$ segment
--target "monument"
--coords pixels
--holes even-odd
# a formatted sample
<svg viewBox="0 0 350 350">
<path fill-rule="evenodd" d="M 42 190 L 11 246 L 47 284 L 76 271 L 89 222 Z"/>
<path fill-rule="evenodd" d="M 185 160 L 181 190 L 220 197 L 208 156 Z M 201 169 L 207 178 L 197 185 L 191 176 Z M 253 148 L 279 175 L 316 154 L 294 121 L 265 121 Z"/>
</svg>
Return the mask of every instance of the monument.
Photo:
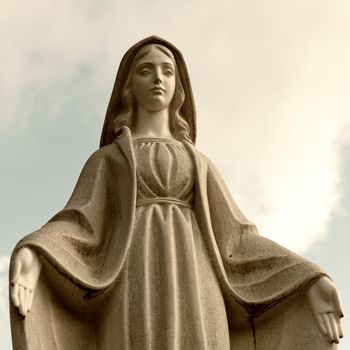
<svg viewBox="0 0 350 350">
<path fill-rule="evenodd" d="M 179 50 L 165 40 L 152 36 L 137 43 L 127 51 L 121 62 L 106 115 L 99 149 L 87 160 L 68 204 L 44 226 L 21 240 L 12 254 L 10 270 L 11 326 L 14 349 L 111 350 L 257 350 L 296 349 L 319 350 L 334 349 L 342 336 L 340 319 L 342 314 L 338 293 L 335 286 L 324 270 L 302 257 L 259 235 L 255 226 L 239 210 L 213 163 L 195 148 L 196 132 L 196 115 L 189 77 L 183 57 Z"/>
</svg>

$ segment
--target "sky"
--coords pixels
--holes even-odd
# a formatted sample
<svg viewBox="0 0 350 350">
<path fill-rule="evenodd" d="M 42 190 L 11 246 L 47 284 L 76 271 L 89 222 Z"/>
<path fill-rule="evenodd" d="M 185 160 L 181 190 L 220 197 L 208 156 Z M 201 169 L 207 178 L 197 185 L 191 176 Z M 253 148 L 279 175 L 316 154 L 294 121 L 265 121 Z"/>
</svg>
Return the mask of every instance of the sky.
<svg viewBox="0 0 350 350">
<path fill-rule="evenodd" d="M 107 1 L 39 0 L 26 6 L 19 0 L 1 0 L 0 5 L 0 39 L 1 45 L 0 84 L 0 157 L 1 162 L 0 201 L 1 224 L 0 243 L 0 349 L 11 350 L 8 313 L 7 274 L 10 254 L 17 241 L 25 235 L 37 229 L 65 205 L 85 161 L 98 146 L 105 113 L 121 56 L 130 46 L 144 37 L 155 34 L 175 44 L 182 52 L 187 62 L 196 103 L 198 128 L 198 147 L 217 165 L 242 211 L 257 225 L 260 233 L 301 254 L 322 266 L 336 282 L 342 299 L 345 316 L 350 315 L 350 303 L 345 299 L 350 293 L 350 282 L 346 280 L 350 241 L 347 231 L 350 226 L 350 67 L 350 5 L 349 1 L 299 0 L 235 0 L 123 1 Z M 345 337 L 338 349 L 350 349 L 350 323 L 344 318 Z"/>
</svg>

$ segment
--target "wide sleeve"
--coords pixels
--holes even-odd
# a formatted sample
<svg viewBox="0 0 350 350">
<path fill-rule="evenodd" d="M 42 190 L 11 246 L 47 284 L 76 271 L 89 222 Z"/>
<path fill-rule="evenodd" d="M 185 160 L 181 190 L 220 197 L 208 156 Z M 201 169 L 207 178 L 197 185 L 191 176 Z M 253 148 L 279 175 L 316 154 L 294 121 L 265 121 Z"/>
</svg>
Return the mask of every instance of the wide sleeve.
<svg viewBox="0 0 350 350">
<path fill-rule="evenodd" d="M 233 296 L 240 300 L 249 311 L 254 312 L 282 299 L 310 284 L 325 273 L 321 268 L 274 242 L 259 235 L 256 226 L 245 217 L 234 202 L 226 185 L 214 165 L 208 160 L 207 181 L 207 191 L 212 229 L 214 234 Z"/>
<path fill-rule="evenodd" d="M 90 157 L 84 167 L 70 199 L 64 209 L 57 214 L 45 225 L 40 229 L 22 239 L 14 249 L 13 257 L 21 247 L 27 246 L 35 249 L 59 271 L 75 283 L 84 287 L 94 289 L 104 288 L 110 279 L 111 269 L 105 268 L 107 252 L 110 241 L 109 235 L 113 226 L 118 225 L 118 211 L 115 207 L 116 202 L 112 192 L 118 192 L 118 183 L 111 178 L 118 179 L 111 169 L 106 152 L 99 150 Z"/>
</svg>

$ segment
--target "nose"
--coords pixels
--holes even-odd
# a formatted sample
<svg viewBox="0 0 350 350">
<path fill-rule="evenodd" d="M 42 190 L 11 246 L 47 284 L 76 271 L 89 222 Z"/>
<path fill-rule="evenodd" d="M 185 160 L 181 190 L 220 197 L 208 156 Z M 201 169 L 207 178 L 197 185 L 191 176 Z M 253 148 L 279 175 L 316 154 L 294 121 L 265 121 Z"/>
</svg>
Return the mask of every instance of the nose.
<svg viewBox="0 0 350 350">
<path fill-rule="evenodd" d="M 154 82 L 155 84 L 159 84 L 162 83 L 162 76 L 161 71 L 160 69 L 156 69 L 155 72 Z"/>
</svg>

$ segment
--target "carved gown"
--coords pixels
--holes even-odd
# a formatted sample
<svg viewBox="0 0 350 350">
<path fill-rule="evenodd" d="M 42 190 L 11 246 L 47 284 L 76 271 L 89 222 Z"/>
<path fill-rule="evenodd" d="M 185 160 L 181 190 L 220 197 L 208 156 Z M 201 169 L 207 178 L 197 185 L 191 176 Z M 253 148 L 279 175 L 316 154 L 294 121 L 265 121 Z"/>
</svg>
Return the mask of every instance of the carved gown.
<svg viewBox="0 0 350 350">
<path fill-rule="evenodd" d="M 133 140 L 137 179 L 137 199 L 133 239 L 116 291 L 118 312 L 117 329 L 118 336 L 114 337 L 118 342 L 115 348 L 129 350 L 176 350 L 180 349 L 213 350 L 230 350 L 228 325 L 223 297 L 192 208 L 194 193 L 194 166 L 191 157 L 182 143 L 176 140 L 160 138 L 142 138 Z"/>
<path fill-rule="evenodd" d="M 333 345 L 320 336 L 317 326 L 311 331 L 300 322 L 301 318 L 310 324 L 315 324 L 303 299 L 297 298 L 292 306 L 267 321 L 263 320 L 260 327 L 259 314 L 275 303 L 301 289 L 324 272 L 320 268 L 259 235 L 236 207 L 222 181 L 211 163 L 190 144 L 168 139 L 140 139 L 132 141 L 127 129 L 116 141 L 94 153 L 85 165 L 72 195 L 65 208 L 40 229 L 22 239 L 16 247 L 13 257 L 24 245 L 38 250 L 46 263 L 38 283 L 31 313 L 23 320 L 11 303 L 11 324 L 14 349 L 103 350 L 252 350 L 258 348 L 292 350 L 299 349 L 316 350 L 333 349 Z M 253 327 L 246 323 L 253 320 Z"/>
</svg>

